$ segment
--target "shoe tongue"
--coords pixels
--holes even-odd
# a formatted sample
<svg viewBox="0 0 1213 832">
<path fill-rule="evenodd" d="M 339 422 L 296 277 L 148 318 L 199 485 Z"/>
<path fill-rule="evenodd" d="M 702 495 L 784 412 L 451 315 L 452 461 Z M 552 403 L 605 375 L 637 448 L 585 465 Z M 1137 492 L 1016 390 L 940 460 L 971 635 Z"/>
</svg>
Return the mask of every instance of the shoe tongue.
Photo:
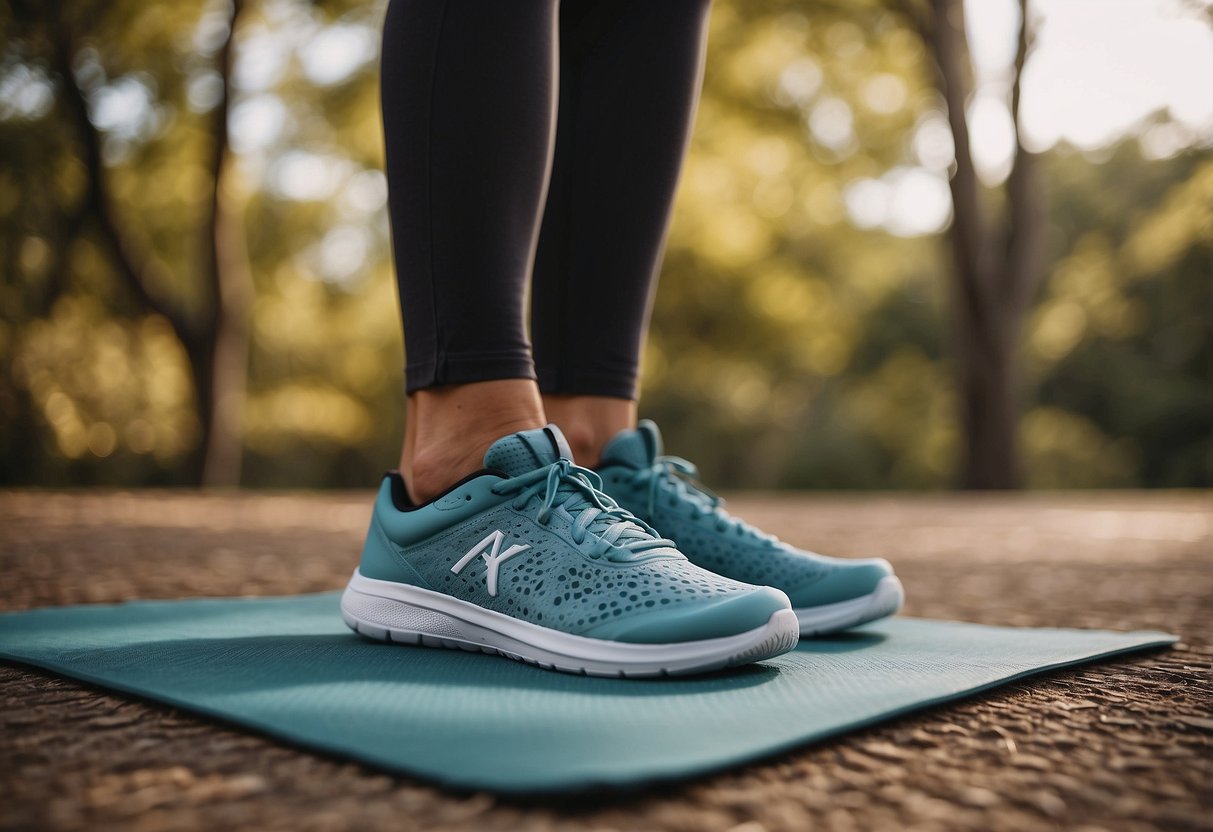
<svg viewBox="0 0 1213 832">
<path fill-rule="evenodd" d="M 565 438 L 556 425 L 550 424 L 543 428 L 524 431 L 505 436 L 492 444 L 484 457 L 484 467 L 500 470 L 513 477 L 550 465 L 562 457 L 572 460 L 573 456 Z"/>
<path fill-rule="evenodd" d="M 603 451 L 601 464 L 603 467 L 614 464 L 622 465 L 633 468 L 642 468 L 650 466 L 662 452 L 662 439 L 656 424 L 650 420 L 641 420 L 635 430 L 625 430 L 620 432 L 608 442 Z"/>
</svg>

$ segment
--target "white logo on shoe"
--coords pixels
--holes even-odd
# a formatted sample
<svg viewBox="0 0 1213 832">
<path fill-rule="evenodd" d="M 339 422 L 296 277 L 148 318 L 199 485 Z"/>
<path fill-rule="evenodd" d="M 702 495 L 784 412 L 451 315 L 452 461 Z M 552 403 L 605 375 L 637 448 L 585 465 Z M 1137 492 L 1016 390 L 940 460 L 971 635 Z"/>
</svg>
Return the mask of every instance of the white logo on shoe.
<svg viewBox="0 0 1213 832">
<path fill-rule="evenodd" d="M 474 559 L 478 556 L 483 556 L 487 566 L 487 588 L 490 596 L 496 596 L 498 571 L 501 563 L 529 548 L 529 545 L 513 544 L 502 553 L 501 546 L 505 536 L 499 529 L 489 534 L 458 561 L 450 570 L 457 575 Z"/>
</svg>

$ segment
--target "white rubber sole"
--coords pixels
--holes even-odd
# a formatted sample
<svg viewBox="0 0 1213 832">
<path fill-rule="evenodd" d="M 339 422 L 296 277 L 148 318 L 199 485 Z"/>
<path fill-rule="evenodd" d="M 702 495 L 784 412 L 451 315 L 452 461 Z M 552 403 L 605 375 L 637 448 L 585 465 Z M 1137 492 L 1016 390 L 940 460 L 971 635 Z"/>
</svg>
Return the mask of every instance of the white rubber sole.
<svg viewBox="0 0 1213 832">
<path fill-rule="evenodd" d="M 904 605 L 904 590 L 900 581 L 896 576 L 890 575 L 880 580 L 872 593 L 851 600 L 823 606 L 793 609 L 799 621 L 801 637 L 810 637 L 837 632 L 895 614 Z"/>
<path fill-rule="evenodd" d="M 343 594 L 340 607 L 346 624 L 359 634 L 372 639 L 422 646 L 454 648 L 499 655 L 552 670 L 585 675 L 619 677 L 650 677 L 699 673 L 758 661 L 785 653 L 797 645 L 800 627 L 795 613 L 789 608 L 775 612 L 765 625 L 733 636 L 670 644 L 636 644 L 577 636 L 523 621 L 440 593 L 408 585 L 367 578 L 356 570 Z"/>
</svg>

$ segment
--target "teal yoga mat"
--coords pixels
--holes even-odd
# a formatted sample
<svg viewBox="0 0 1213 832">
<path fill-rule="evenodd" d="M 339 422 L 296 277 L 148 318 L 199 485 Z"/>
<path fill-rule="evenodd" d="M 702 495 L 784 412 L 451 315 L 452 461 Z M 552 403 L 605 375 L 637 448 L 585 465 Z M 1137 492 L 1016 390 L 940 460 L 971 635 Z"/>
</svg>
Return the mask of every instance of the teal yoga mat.
<svg viewBox="0 0 1213 832">
<path fill-rule="evenodd" d="M 1175 641 L 1164 633 L 1005 628 L 906 618 L 891 619 L 838 637 L 804 641 L 796 651 L 773 660 L 707 676 L 670 680 L 597 679 L 554 673 L 493 656 L 365 641 L 348 631 L 338 617 L 338 593 L 286 597 L 154 601 L 44 609 L 0 615 L 0 656 L 230 721 L 303 745 L 460 787 L 507 792 L 541 792 L 639 784 L 656 779 L 682 778 L 728 767 L 1050 669 Z"/>
</svg>

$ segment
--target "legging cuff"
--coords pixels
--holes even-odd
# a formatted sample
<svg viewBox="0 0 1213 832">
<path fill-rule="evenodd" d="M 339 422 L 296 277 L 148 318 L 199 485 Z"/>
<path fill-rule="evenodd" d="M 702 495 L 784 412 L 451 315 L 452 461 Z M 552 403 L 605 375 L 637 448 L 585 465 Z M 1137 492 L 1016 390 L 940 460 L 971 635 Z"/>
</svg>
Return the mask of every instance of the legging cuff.
<svg viewBox="0 0 1213 832">
<path fill-rule="evenodd" d="M 636 373 L 599 373 L 539 368 L 537 374 L 540 391 L 545 394 L 601 396 L 636 400 L 637 378 Z"/>
<path fill-rule="evenodd" d="M 406 393 L 411 394 L 419 390 L 439 386 L 508 379 L 537 379 L 532 359 L 527 353 L 507 353 L 459 356 L 446 356 L 438 359 L 406 364 Z"/>
</svg>

